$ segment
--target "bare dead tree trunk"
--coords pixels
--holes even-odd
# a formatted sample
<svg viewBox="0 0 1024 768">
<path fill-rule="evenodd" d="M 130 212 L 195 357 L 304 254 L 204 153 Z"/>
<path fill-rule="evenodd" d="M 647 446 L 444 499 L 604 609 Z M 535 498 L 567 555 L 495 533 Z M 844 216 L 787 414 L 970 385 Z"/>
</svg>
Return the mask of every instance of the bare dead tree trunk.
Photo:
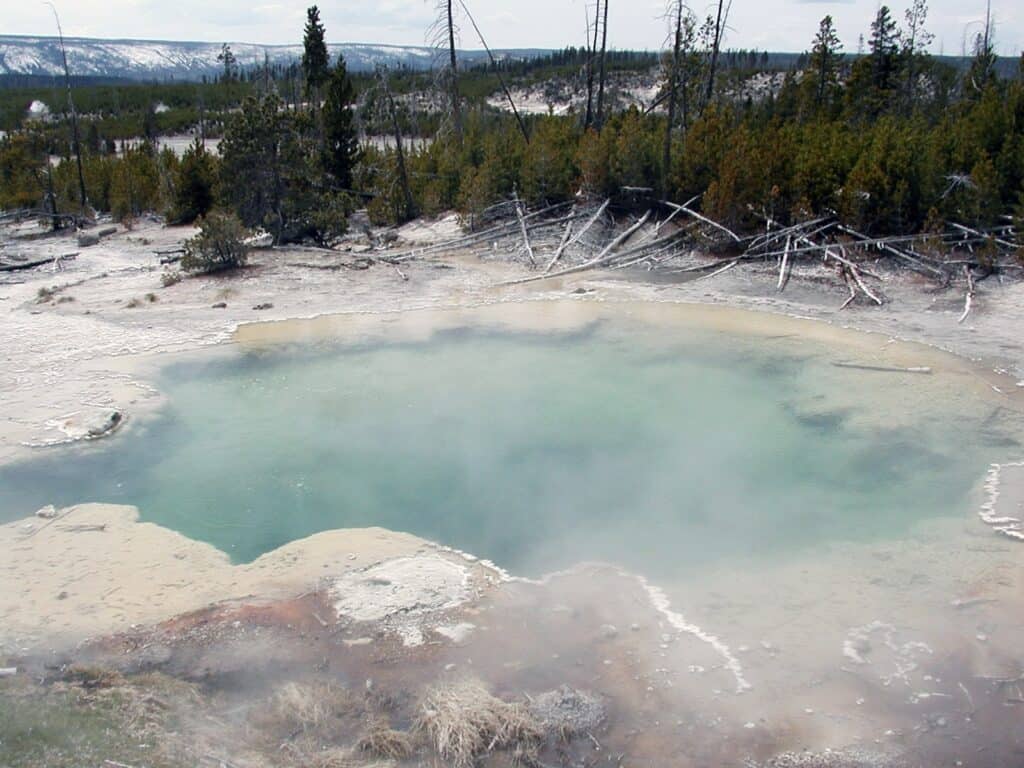
<svg viewBox="0 0 1024 768">
<path fill-rule="evenodd" d="M 679 80 L 680 58 L 682 39 L 682 23 L 683 5 L 682 0 L 675 0 L 676 13 L 672 60 L 671 60 L 668 85 L 669 91 L 667 110 L 667 118 L 664 141 L 662 162 L 661 185 L 662 194 L 668 197 L 668 179 L 671 162 L 672 132 L 675 120 Z"/>
<path fill-rule="evenodd" d="M 591 27 L 588 17 L 587 24 L 587 49 L 588 55 L 586 69 L 586 79 L 587 97 L 584 129 L 589 128 L 593 122 L 593 100 L 594 78 L 594 67 L 598 41 L 601 0 L 597 0 L 593 28 L 593 38 L 591 43 Z M 586 4 L 584 7 L 586 12 Z"/>
<path fill-rule="evenodd" d="M 600 131 L 603 121 L 603 102 L 605 86 L 607 29 L 608 11 L 608 0 L 604 0 L 603 11 L 603 15 L 601 26 L 602 38 L 600 56 L 599 81 L 595 122 L 596 126 Z"/>
<path fill-rule="evenodd" d="M 46 181 L 46 197 L 51 219 L 51 227 L 53 231 L 60 229 L 60 219 L 58 211 L 56 196 L 53 184 L 52 166 L 49 161 L 49 157 L 45 157 L 47 170 Z"/>
<path fill-rule="evenodd" d="M 505 81 L 498 68 L 497 63 L 481 32 L 468 8 L 463 0 L 459 0 L 460 5 L 472 25 L 494 68 L 505 96 L 513 112 L 525 141 L 529 145 L 530 138 L 525 124 L 519 112 Z"/>
<path fill-rule="evenodd" d="M 713 42 L 709 67 L 708 76 L 704 98 L 704 105 L 710 103 L 713 94 L 718 61 L 722 37 L 722 30 L 727 12 L 725 9 L 725 0 L 718 0 Z"/>
<path fill-rule="evenodd" d="M 47 3 L 51 8 L 57 25 L 63 65 L 67 98 L 72 124 L 72 147 L 76 157 L 77 170 L 79 185 L 81 212 L 85 213 L 87 206 L 87 199 L 81 155 L 80 141 L 77 114 L 73 99 L 70 75 L 63 38 L 61 23 L 56 8 L 51 3 Z"/>
<path fill-rule="evenodd" d="M 447 21 L 450 67 L 450 92 L 451 106 L 455 130 L 458 137 L 462 137 L 462 126 L 457 69 L 457 60 L 455 42 L 455 34 L 453 8 L 453 0 L 446 0 Z"/>
<path fill-rule="evenodd" d="M 404 214 L 407 221 L 416 217 L 416 210 L 405 162 L 405 157 L 400 126 L 395 105 L 386 76 L 382 70 L 380 77 L 391 120 L 393 135 L 396 145 L 396 158 L 399 181 L 402 187 L 404 202 Z"/>
</svg>

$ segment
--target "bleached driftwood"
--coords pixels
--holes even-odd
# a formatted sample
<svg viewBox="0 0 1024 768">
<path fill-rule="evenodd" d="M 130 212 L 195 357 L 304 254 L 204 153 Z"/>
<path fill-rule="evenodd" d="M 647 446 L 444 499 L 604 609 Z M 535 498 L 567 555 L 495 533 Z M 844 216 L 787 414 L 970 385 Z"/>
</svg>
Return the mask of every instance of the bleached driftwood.
<svg viewBox="0 0 1024 768">
<path fill-rule="evenodd" d="M 964 308 L 962 313 L 958 320 L 958 324 L 962 324 L 966 319 L 971 311 L 975 290 L 975 286 L 972 274 L 968 265 L 964 265 L 963 269 L 967 283 L 967 289 L 964 304 Z"/>
<path fill-rule="evenodd" d="M 786 238 L 784 252 L 781 260 L 777 286 L 779 292 L 783 291 L 788 281 L 789 275 L 788 266 L 789 268 L 789 254 L 791 243 L 791 235 L 787 235 Z"/>
<path fill-rule="evenodd" d="M 529 259 L 531 266 L 536 267 L 536 262 L 530 241 L 527 227 L 524 218 L 523 207 L 516 191 L 513 189 L 513 196 L 516 214 L 524 244 L 525 250 Z"/>
<path fill-rule="evenodd" d="M 742 242 L 742 239 L 734 232 L 723 225 L 697 212 L 685 205 L 681 205 L 667 200 L 661 200 L 661 204 L 671 208 L 676 209 L 727 234 L 736 242 Z"/>
<path fill-rule="evenodd" d="M 849 275 L 847 270 L 843 267 L 842 271 L 842 275 L 849 291 L 849 296 L 839 308 L 839 312 L 843 310 L 855 300 L 857 295 L 855 286 Z"/>
<path fill-rule="evenodd" d="M 615 249 L 646 222 L 652 212 L 648 210 L 639 220 L 612 240 L 596 257 L 582 264 L 566 268 L 557 272 L 532 276 L 515 280 L 499 283 L 506 286 L 522 284 L 548 278 L 558 277 L 604 266 L 614 259 L 635 256 L 639 251 L 656 246 L 675 239 L 676 235 L 672 234 L 638 246 L 625 252 L 615 253 Z"/>
<path fill-rule="evenodd" d="M 593 225 L 604 213 L 610 203 L 610 198 L 604 201 L 595 213 L 591 216 L 580 230 L 567 242 L 559 246 L 552 258 L 546 266 L 544 273 L 547 274 L 560 257 L 566 248 L 580 241 L 580 240 Z"/>
<path fill-rule="evenodd" d="M 695 280 L 693 281 L 695 282 L 709 279 L 727 271 L 733 268 L 739 263 L 739 259 L 732 259 L 730 262 L 709 274 L 703 275 Z"/>
<path fill-rule="evenodd" d="M 31 269 L 40 266 L 47 265 L 51 265 L 60 261 L 73 259 L 77 257 L 77 252 L 55 256 L 29 260 L 22 262 L 8 262 L 0 264 L 0 272 L 7 272 Z"/>
<path fill-rule="evenodd" d="M 831 364 L 835 367 L 871 371 L 897 373 L 932 374 L 932 368 L 925 366 L 899 367 L 874 365 L 843 362 L 834 362 Z"/>
</svg>

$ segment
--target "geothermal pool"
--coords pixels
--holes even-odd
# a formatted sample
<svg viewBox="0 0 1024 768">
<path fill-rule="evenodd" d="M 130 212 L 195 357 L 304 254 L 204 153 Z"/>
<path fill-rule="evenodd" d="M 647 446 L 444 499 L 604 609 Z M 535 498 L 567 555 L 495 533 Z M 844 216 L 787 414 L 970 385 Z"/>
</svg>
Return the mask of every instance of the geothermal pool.
<svg viewBox="0 0 1024 768">
<path fill-rule="evenodd" d="M 384 329 L 282 343 L 244 343 L 163 366 L 154 382 L 169 402 L 155 418 L 137 421 L 116 437 L 0 468 L 0 518 L 15 520 L 48 503 L 113 502 L 139 506 L 141 518 L 213 544 L 243 563 L 294 539 L 332 528 L 375 526 L 408 532 L 485 557 L 516 573 L 535 575 L 583 561 L 608 561 L 654 576 L 682 576 L 713 563 L 777 559 L 824 544 L 898 538 L 920 520 L 970 515 L 969 498 L 990 461 L 1002 459 L 1016 443 L 984 398 L 965 391 L 979 388 L 960 372 L 904 373 L 837 367 L 837 361 L 914 367 L 923 352 L 898 353 L 884 336 L 848 348 L 755 320 L 751 333 L 687 322 L 651 323 L 623 310 L 599 309 L 553 330 L 517 327 L 466 314 L 414 335 Z"/>
</svg>

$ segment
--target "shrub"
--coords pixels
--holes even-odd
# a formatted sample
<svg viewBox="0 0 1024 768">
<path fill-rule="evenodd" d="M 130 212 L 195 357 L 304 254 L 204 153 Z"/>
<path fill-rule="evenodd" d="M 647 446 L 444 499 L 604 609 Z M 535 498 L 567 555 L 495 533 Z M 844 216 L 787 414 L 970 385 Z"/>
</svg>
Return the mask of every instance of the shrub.
<svg viewBox="0 0 1024 768">
<path fill-rule="evenodd" d="M 160 279 L 162 287 L 169 287 L 178 283 L 183 279 L 181 272 L 176 270 L 170 270 L 162 274 Z"/>
<path fill-rule="evenodd" d="M 245 241 L 250 234 L 235 215 L 214 213 L 201 220 L 199 234 L 185 242 L 185 253 L 181 261 L 182 269 L 189 272 L 206 273 L 243 266 L 247 259 L 249 248 Z"/>
</svg>

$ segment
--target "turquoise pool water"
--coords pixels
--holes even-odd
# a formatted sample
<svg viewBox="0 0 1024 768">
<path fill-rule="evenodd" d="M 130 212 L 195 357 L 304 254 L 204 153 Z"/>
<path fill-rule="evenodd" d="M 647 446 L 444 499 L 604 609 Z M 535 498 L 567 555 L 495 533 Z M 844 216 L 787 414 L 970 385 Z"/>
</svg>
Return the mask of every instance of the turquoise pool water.
<svg viewBox="0 0 1024 768">
<path fill-rule="evenodd" d="M 521 333 L 465 328 L 437 333 L 427 341 L 289 345 L 256 352 L 243 350 L 165 367 L 156 383 L 170 400 L 160 417 L 111 440 L 0 468 L 0 517 L 14 520 L 47 503 L 98 501 L 138 505 L 142 518 L 216 545 L 237 561 L 248 561 L 288 541 L 330 528 L 373 525 L 410 532 L 486 557 L 516 572 L 535 574 L 587 559 L 609 560 L 653 574 L 683 573 L 723 558 L 777 557 L 834 541 L 899 536 L 917 521 L 934 516 L 964 514 L 967 495 L 989 461 L 1004 454 L 1006 438 L 984 428 L 984 409 L 957 408 L 955 417 L 937 419 L 927 407 L 915 418 L 886 419 L 886 412 L 906 413 L 906 386 L 886 388 L 894 377 L 834 368 L 826 350 L 710 332 L 625 325 L 605 320 L 571 333 Z"/>
</svg>

